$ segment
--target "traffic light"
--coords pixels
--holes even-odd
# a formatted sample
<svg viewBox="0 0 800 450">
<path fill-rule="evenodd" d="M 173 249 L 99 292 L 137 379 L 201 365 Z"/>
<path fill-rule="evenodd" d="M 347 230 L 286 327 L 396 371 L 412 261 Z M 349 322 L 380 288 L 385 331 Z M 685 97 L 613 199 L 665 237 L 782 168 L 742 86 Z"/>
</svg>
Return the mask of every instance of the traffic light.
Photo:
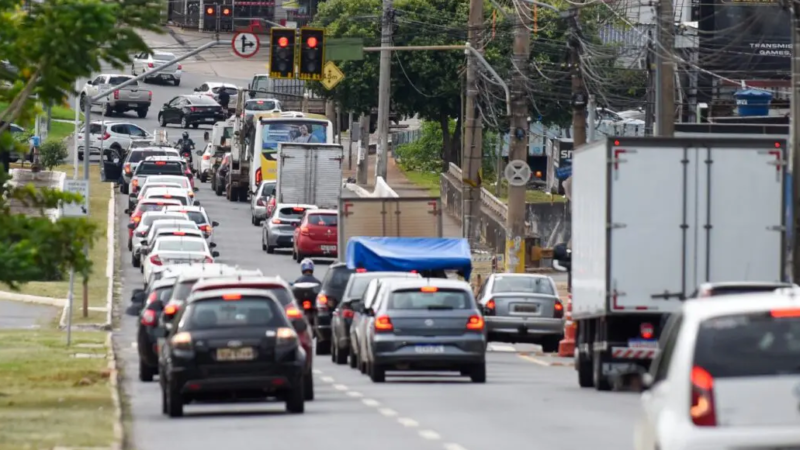
<svg viewBox="0 0 800 450">
<path fill-rule="evenodd" d="M 214 4 L 210 5 L 207 5 L 205 9 L 205 12 L 206 16 L 210 16 L 212 17 L 216 15 L 216 10 L 217 6 Z"/>
<path fill-rule="evenodd" d="M 312 80 L 317 81 L 322 80 L 322 76 L 324 59 L 325 34 L 324 29 L 312 28 L 301 28 L 300 33 L 301 44 L 300 42 L 299 80 Z"/>
<path fill-rule="evenodd" d="M 222 10 L 222 15 L 227 17 L 231 15 L 231 11 L 230 7 L 223 7 Z"/>
<path fill-rule="evenodd" d="M 291 28 L 272 28 L 270 32 L 270 59 L 269 74 L 270 78 L 279 79 L 295 79 L 295 58 L 296 36 L 296 30 Z"/>
</svg>

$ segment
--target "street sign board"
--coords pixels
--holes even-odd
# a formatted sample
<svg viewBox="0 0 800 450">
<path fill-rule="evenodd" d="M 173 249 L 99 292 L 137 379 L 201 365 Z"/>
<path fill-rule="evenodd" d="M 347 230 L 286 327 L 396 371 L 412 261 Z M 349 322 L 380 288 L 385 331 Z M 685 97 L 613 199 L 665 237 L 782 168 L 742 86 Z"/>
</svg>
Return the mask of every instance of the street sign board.
<svg viewBox="0 0 800 450">
<path fill-rule="evenodd" d="M 64 191 L 76 194 L 80 194 L 83 198 L 83 202 L 79 203 L 71 203 L 63 205 L 63 217 L 87 217 L 89 213 L 89 180 L 66 180 L 65 182 Z"/>
<path fill-rule="evenodd" d="M 331 90 L 343 80 L 345 76 L 343 72 L 339 69 L 333 61 L 328 61 L 323 68 L 323 77 L 321 81 L 322 84 L 326 89 Z"/>
<path fill-rule="evenodd" d="M 247 32 L 241 32 L 234 35 L 231 42 L 232 48 L 236 55 L 243 58 L 249 58 L 255 55 L 260 48 L 260 41 L 257 35 Z"/>
<path fill-rule="evenodd" d="M 521 160 L 511 160 L 504 170 L 505 177 L 511 187 L 512 186 L 518 187 L 526 185 L 531 176 L 531 169 L 525 161 Z"/>
</svg>

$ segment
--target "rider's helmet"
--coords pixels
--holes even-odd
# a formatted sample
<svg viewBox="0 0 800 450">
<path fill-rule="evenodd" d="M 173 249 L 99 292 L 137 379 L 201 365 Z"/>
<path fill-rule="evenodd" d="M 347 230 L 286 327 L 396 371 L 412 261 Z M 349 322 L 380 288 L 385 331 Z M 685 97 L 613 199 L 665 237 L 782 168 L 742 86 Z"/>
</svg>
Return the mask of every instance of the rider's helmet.
<svg viewBox="0 0 800 450">
<path fill-rule="evenodd" d="M 301 270 L 302 274 L 306 274 L 307 272 L 311 272 L 308 274 L 313 275 L 314 269 L 314 264 L 312 260 L 307 258 L 301 261 Z"/>
<path fill-rule="evenodd" d="M 185 140 L 189 139 L 189 133 L 185 131 L 184 131 L 182 135 L 183 139 Z"/>
</svg>

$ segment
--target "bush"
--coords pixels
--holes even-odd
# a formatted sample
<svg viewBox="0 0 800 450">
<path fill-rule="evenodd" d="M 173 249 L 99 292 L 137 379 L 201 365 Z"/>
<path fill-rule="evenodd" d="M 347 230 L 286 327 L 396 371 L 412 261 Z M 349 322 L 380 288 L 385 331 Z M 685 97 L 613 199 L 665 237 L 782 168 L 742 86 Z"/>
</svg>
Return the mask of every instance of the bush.
<svg viewBox="0 0 800 450">
<path fill-rule="evenodd" d="M 429 121 L 422 121 L 420 140 L 399 146 L 396 151 L 401 168 L 407 171 L 420 172 L 439 172 L 442 166 L 441 159 L 441 155 L 443 143 L 443 138 L 441 127 L 438 123 Z"/>
<path fill-rule="evenodd" d="M 55 167 L 63 162 L 69 156 L 66 144 L 62 140 L 56 139 L 49 139 L 41 145 L 39 152 L 39 163 L 47 170 L 51 170 Z"/>
</svg>

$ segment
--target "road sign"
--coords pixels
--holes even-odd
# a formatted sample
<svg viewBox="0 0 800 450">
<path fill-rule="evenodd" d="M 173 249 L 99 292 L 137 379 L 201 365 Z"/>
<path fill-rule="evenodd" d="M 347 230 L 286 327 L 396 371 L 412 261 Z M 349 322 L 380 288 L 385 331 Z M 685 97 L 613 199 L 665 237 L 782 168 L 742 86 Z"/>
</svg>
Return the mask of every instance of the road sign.
<svg viewBox="0 0 800 450">
<path fill-rule="evenodd" d="M 65 183 L 64 191 L 76 194 L 80 194 L 83 198 L 83 202 L 79 203 L 71 203 L 63 205 L 63 217 L 86 217 L 89 213 L 89 180 L 66 180 Z"/>
<path fill-rule="evenodd" d="M 238 56 L 244 58 L 249 58 L 255 55 L 260 48 L 260 41 L 257 35 L 247 32 L 242 32 L 235 34 L 231 42 L 234 53 Z"/>
<path fill-rule="evenodd" d="M 326 89 L 331 90 L 343 80 L 345 76 L 343 72 L 339 69 L 333 61 L 328 61 L 323 68 L 323 77 L 321 81 L 322 84 Z"/>
<path fill-rule="evenodd" d="M 526 185 L 531 176 L 531 170 L 525 161 L 519 160 L 511 160 L 504 170 L 505 177 L 511 187 L 512 186 L 518 187 Z"/>
</svg>

